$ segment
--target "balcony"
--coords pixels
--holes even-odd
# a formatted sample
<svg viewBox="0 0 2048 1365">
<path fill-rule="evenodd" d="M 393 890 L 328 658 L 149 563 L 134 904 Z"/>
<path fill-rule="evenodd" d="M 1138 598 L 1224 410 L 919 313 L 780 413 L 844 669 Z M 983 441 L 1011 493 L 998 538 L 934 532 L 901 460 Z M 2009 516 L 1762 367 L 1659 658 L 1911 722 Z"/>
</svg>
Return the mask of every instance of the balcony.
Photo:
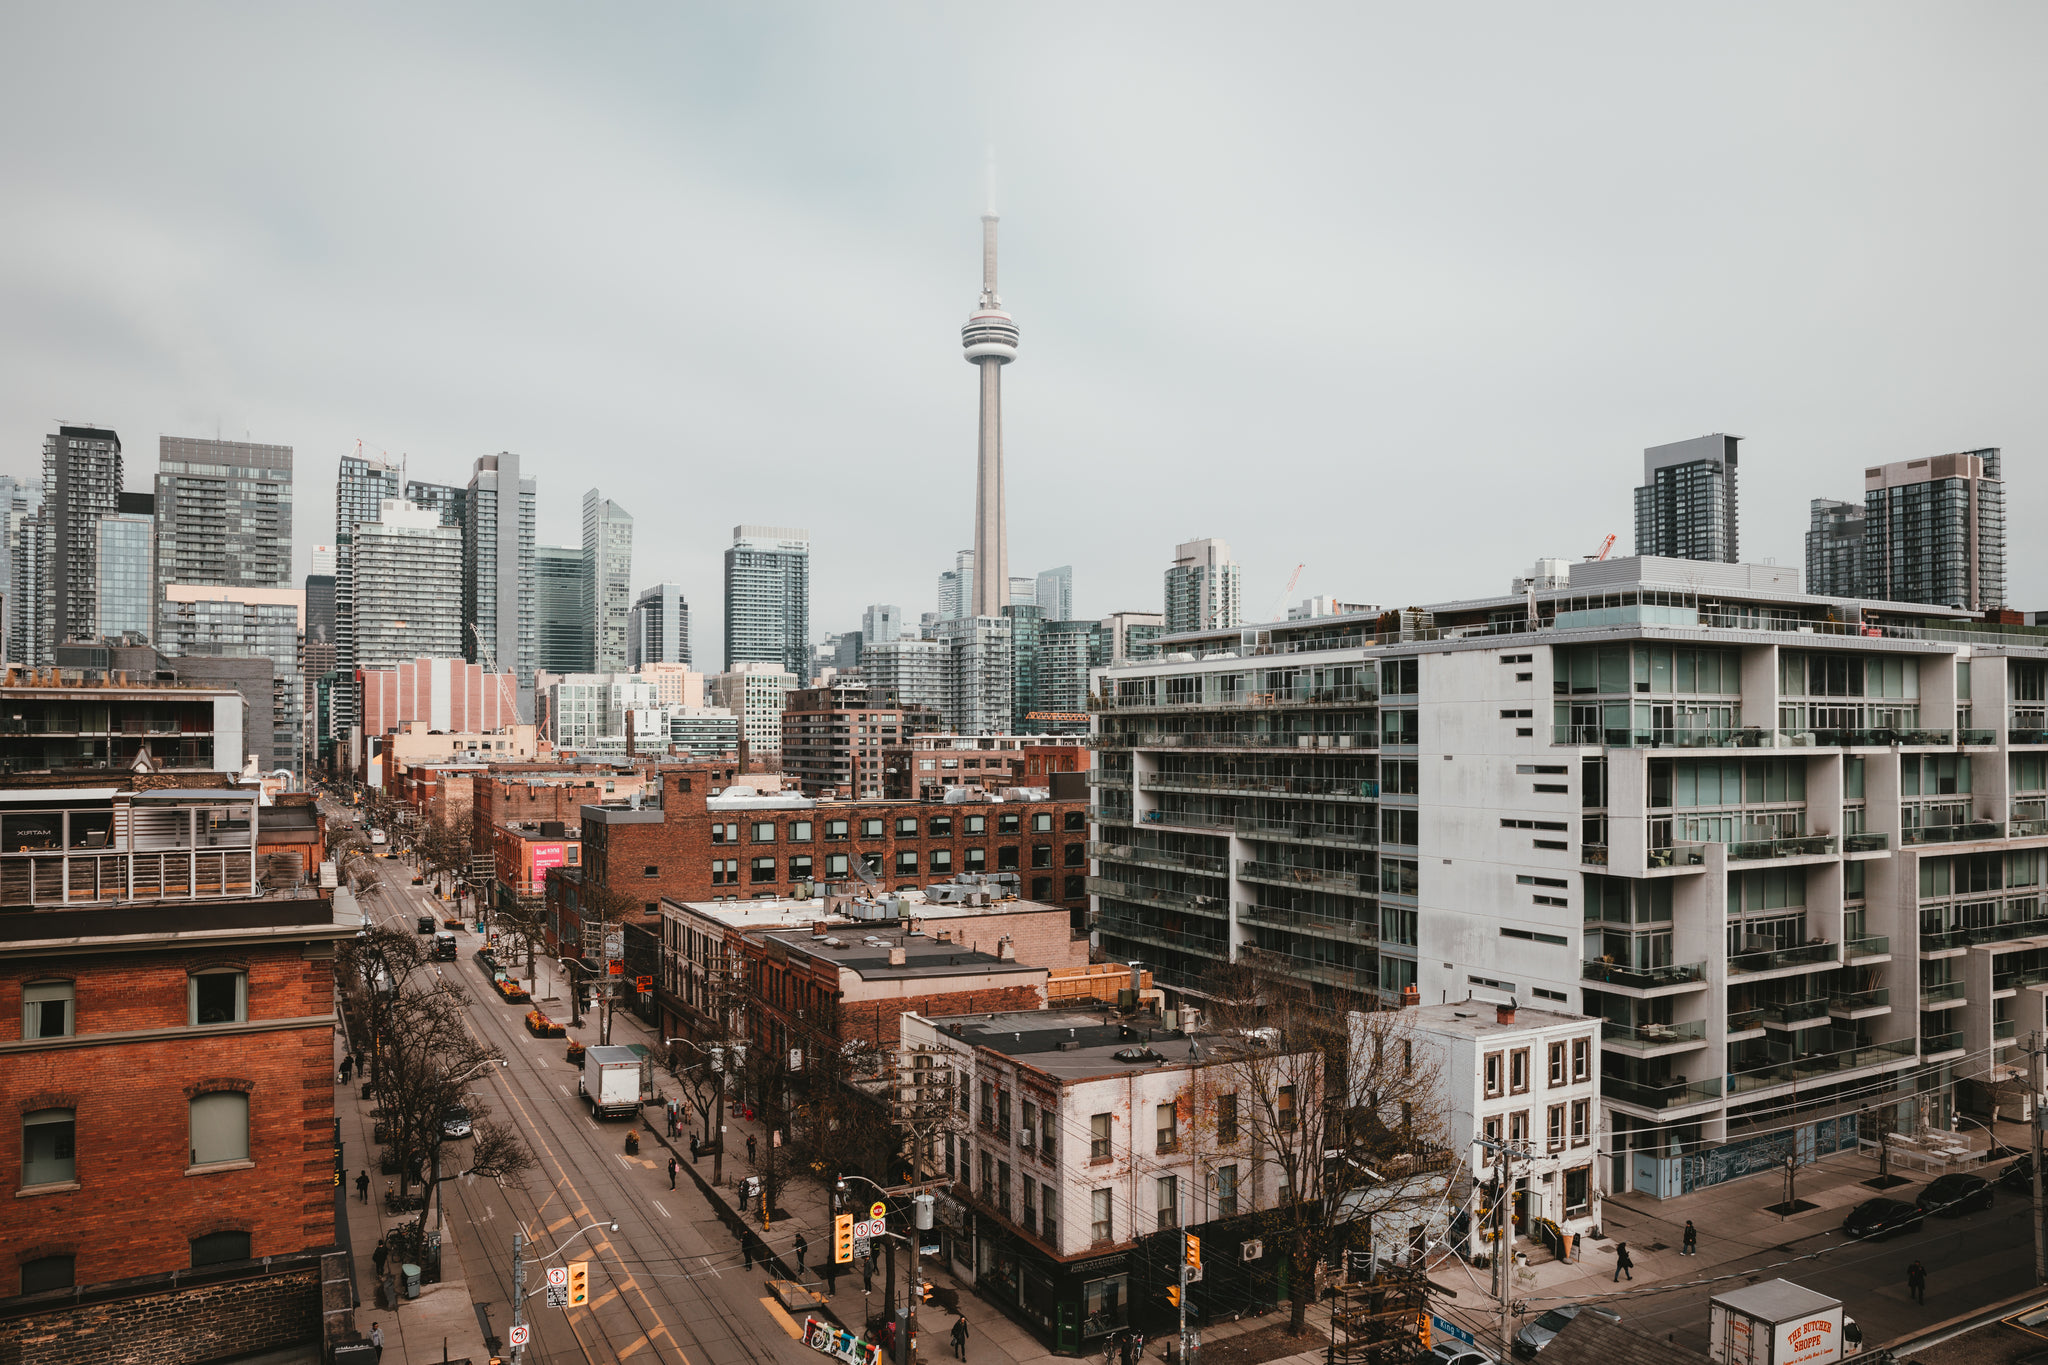
<svg viewBox="0 0 2048 1365">
<path fill-rule="evenodd" d="M 1959 1030 L 1936 1034 L 1923 1034 L 1918 1042 L 1922 1061 L 1932 1061 L 1944 1054 L 1959 1053 L 1964 1051 L 1963 1033 Z"/>
<path fill-rule="evenodd" d="M 1140 785 L 1146 790 L 1189 790 L 1256 797 L 1306 797 L 1345 800 L 1377 800 L 1379 793 L 1378 781 L 1212 773 L 1154 773 L 1140 778 Z"/>
<path fill-rule="evenodd" d="M 2048 836 L 2048 819 L 2028 819 L 2008 821 L 2007 833 L 2009 838 L 2020 838 Z"/>
<path fill-rule="evenodd" d="M 1198 830 L 1214 833 L 1228 833 L 1233 827 L 1233 816 L 1200 812 L 1163 811 L 1154 809 L 1140 813 L 1137 823 Z"/>
<path fill-rule="evenodd" d="M 1378 846 L 1376 827 L 1364 825 L 1334 825 L 1313 821 L 1297 821 L 1241 816 L 1234 820 L 1235 833 L 1248 838 L 1326 844 L 1353 848 Z"/>
<path fill-rule="evenodd" d="M 1797 1028 L 1829 1021 L 1830 1001 L 1827 996 L 1815 996 L 1798 1000 L 1773 1002 L 1761 1007 L 1761 1012 L 1766 1023 L 1783 1028 Z"/>
<path fill-rule="evenodd" d="M 1340 871 L 1245 859 L 1238 864 L 1240 878 L 1290 887 L 1299 887 L 1355 896 L 1376 894 L 1380 886 L 1376 874 Z"/>
<path fill-rule="evenodd" d="M 1780 747 L 1880 747 L 1903 746 L 1948 746 L 1954 743 L 1955 731 L 1951 729 L 1907 728 L 1844 729 L 1828 728 L 1799 728 L 1778 730 Z"/>
<path fill-rule="evenodd" d="M 1864 832 L 1842 836 L 1842 846 L 1845 853 L 1883 852 L 1889 849 L 1889 835 L 1881 832 Z"/>
<path fill-rule="evenodd" d="M 1659 1111 L 1684 1106 L 1715 1102 L 1721 1098 L 1722 1086 L 1720 1078 L 1697 1083 L 1676 1082 L 1656 1086 L 1604 1075 L 1601 1079 L 1601 1096 L 1603 1100 Z"/>
<path fill-rule="evenodd" d="M 1104 896 L 1131 903 L 1157 905 L 1192 913 L 1227 919 L 1227 899 L 1172 891 L 1093 875 L 1085 880 L 1088 894 Z"/>
<path fill-rule="evenodd" d="M 1133 774 L 1128 771 L 1115 771 L 1099 768 L 1090 771 L 1087 779 L 1090 786 L 1128 791 L 1132 788 Z"/>
<path fill-rule="evenodd" d="M 1807 1054 L 1771 1064 L 1731 1072 L 1727 1079 L 1730 1094 L 1744 1093 L 1911 1059 L 1915 1058 L 1915 1045 L 1912 1039 L 1835 1052 Z"/>
<path fill-rule="evenodd" d="M 1962 728 L 1957 730 L 1957 743 L 1966 746 L 1992 746 L 1998 742 L 1998 731 L 1991 728 Z"/>
<path fill-rule="evenodd" d="M 1904 829 L 1901 833 L 1901 846 L 1907 846 L 2000 839 L 2005 837 L 2005 825 L 1999 821 L 1977 820 L 1948 825 L 1939 825 Z"/>
<path fill-rule="evenodd" d="M 1852 964 L 1864 959 L 1889 958 L 1889 941 L 1888 936 L 1861 936 L 1847 939 L 1844 944 L 1844 960 Z"/>
<path fill-rule="evenodd" d="M 1756 973 L 1794 967 L 1817 965 L 1835 965 L 1838 961 L 1837 952 L 1838 944 L 1822 941 L 1780 949 L 1729 955 L 1728 970 L 1731 975 Z"/>
<path fill-rule="evenodd" d="M 1837 839 L 1831 835 L 1809 835 L 1773 839 L 1732 842 L 1727 845 L 1729 861 L 1758 861 L 1798 856 L 1833 855 L 1837 848 Z"/>
<path fill-rule="evenodd" d="M 1754 1008 L 1738 1011 L 1730 1011 L 1725 1017 L 1725 1033 L 1731 1039 L 1737 1035 L 1761 1031 L 1764 1023 L 1764 1010 Z"/>
<path fill-rule="evenodd" d="M 1827 1006 L 1830 1015 L 1838 1019 L 1856 1019 L 1889 1012 L 1889 988 L 1877 988 L 1855 992 L 1835 992 L 1828 997 Z"/>
<path fill-rule="evenodd" d="M 1924 1010 L 1949 1008 L 1965 1002 L 1965 983 L 1959 980 L 1930 984 L 1922 983 L 1919 993 L 1920 1007 Z"/>
<path fill-rule="evenodd" d="M 1267 925 L 1347 942 L 1370 943 L 1378 939 L 1378 920 L 1376 912 L 1357 918 L 1282 909 L 1243 902 L 1235 902 L 1236 915 L 1240 922 Z"/>
<path fill-rule="evenodd" d="M 1609 861 L 1609 848 L 1603 844 L 1584 844 L 1581 850 L 1582 865 L 1605 867 Z"/>
<path fill-rule="evenodd" d="M 1653 1055 L 1684 1050 L 1704 1045 L 1706 1026 L 1704 1019 L 1670 1024 L 1644 1024 L 1633 1026 L 1603 1020 L 1602 1029 L 1603 1045 L 1641 1055 Z"/>
<path fill-rule="evenodd" d="M 1376 969 L 1354 967 L 1339 963 L 1245 945 L 1240 951 L 1241 958 L 1246 962 L 1280 974 L 1303 977 L 1316 982 L 1350 992 L 1374 992 L 1379 988 Z"/>
<path fill-rule="evenodd" d="M 2037 707 L 2011 710 L 2008 714 L 2007 739 L 2010 744 L 2048 744 L 2048 712 Z"/>
<path fill-rule="evenodd" d="M 1995 974 L 1993 980 L 1994 992 L 2015 991 L 2048 982 L 2048 967 L 2023 971 L 2008 971 Z"/>
<path fill-rule="evenodd" d="M 1702 988 L 1705 983 L 1705 962 L 1641 968 L 1596 960 L 1582 962 L 1582 980 L 1604 986 L 1637 991 L 1663 991 L 1675 989 Z"/>
<path fill-rule="evenodd" d="M 1992 1036 L 1995 1041 L 2012 1041 L 2016 1036 L 2016 1020 L 1993 1020 Z"/>
<path fill-rule="evenodd" d="M 1298 749 L 1371 749 L 1377 747 L 1377 735 L 1365 732 L 1328 733 L 1249 731 L 1194 731 L 1172 732 L 1146 731 L 1099 734 L 1095 738 L 1095 747 L 1114 750 L 1171 748 L 1220 751 Z"/>
<path fill-rule="evenodd" d="M 1221 876 L 1228 875 L 1229 859 L 1221 856 L 1179 852 L 1143 845 L 1091 841 L 1086 848 L 1090 857 L 1121 863 L 1139 865 L 1178 871 L 1192 871 Z"/>
<path fill-rule="evenodd" d="M 1123 938 L 1194 957 L 1207 958 L 1219 963 L 1228 960 L 1229 946 L 1225 939 L 1203 937 L 1105 913 L 1098 918 L 1097 927 L 1104 938 Z M 1157 978 L 1160 968 L 1148 967 Z"/>
<path fill-rule="evenodd" d="M 1602 746 L 1613 748 L 1709 748 L 1718 749 L 1771 747 L 1771 731 L 1759 728 L 1717 729 L 1672 729 L 1624 727 L 1610 728 L 1597 725 L 1552 724 L 1552 743 L 1561 745 Z"/>
<path fill-rule="evenodd" d="M 1350 705 L 1369 706 L 1378 703 L 1377 686 L 1354 683 L 1325 688 L 1284 691 L 1248 691 L 1221 698 L 1194 700 L 1159 700 L 1151 698 L 1125 698 L 1090 696 L 1087 706 L 1090 711 L 1181 711 L 1262 709 L 1266 708 Z"/>
<path fill-rule="evenodd" d="M 2048 935 L 2048 919 L 2031 919 L 1938 931 L 1923 930 L 1919 936 L 1920 952 L 1936 952 Z"/>
<path fill-rule="evenodd" d="M 1704 865 L 1706 845 L 1701 843 L 1676 843 L 1668 846 L 1648 849 L 1647 866 L 1653 868 L 1695 867 Z"/>
</svg>

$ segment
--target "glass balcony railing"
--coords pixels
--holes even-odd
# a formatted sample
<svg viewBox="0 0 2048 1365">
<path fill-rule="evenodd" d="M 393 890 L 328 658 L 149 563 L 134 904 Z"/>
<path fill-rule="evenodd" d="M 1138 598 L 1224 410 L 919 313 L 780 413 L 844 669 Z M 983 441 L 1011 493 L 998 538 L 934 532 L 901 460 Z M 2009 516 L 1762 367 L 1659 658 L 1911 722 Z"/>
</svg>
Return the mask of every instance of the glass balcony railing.
<svg viewBox="0 0 2048 1365">
<path fill-rule="evenodd" d="M 1761 1028 L 1764 1022 L 1764 1010 L 1754 1008 L 1729 1012 L 1726 1017 L 1726 1033 L 1731 1034 L 1742 1033 Z"/>
<path fill-rule="evenodd" d="M 2018 819 L 2008 822 L 2007 837 L 2016 838 L 2048 836 L 2048 819 Z"/>
<path fill-rule="evenodd" d="M 1920 1004 L 1923 1008 L 1954 1001 L 1962 1001 L 1965 997 L 1965 983 L 1959 980 L 1930 984 L 1922 983 L 1919 993 Z"/>
<path fill-rule="evenodd" d="M 1193 871 L 1222 876 L 1229 872 L 1229 861 L 1226 857 L 1168 850 L 1142 845 L 1091 841 L 1086 848 L 1090 857 L 1121 863 L 1155 867 L 1167 870 Z"/>
<path fill-rule="evenodd" d="M 1997 743 L 1998 732 L 1991 728 L 1960 728 L 1957 732 L 1957 743 L 1965 745 L 1989 746 Z"/>
<path fill-rule="evenodd" d="M 1314 821 L 1288 820 L 1241 816 L 1234 820 L 1235 832 L 1245 838 L 1332 843 L 1350 846 L 1377 846 L 1377 828 L 1365 825 L 1335 825 Z M 1217 817 L 1226 826 L 1231 823 L 1227 817 Z"/>
<path fill-rule="evenodd" d="M 1889 941 L 1888 936 L 1860 936 L 1845 940 L 1844 953 L 1846 959 L 1853 960 L 1858 958 L 1889 955 Z"/>
<path fill-rule="evenodd" d="M 1885 851 L 1889 846 L 1889 835 L 1881 832 L 1863 832 L 1843 836 L 1842 843 L 1844 853 L 1855 853 Z"/>
<path fill-rule="evenodd" d="M 1889 988 L 1878 988 L 1854 992 L 1837 992 L 1830 995 L 1827 1002 L 1830 1012 L 1845 1014 L 1878 1007 L 1889 1007 Z"/>
<path fill-rule="evenodd" d="M 1760 728 L 1709 729 L 1677 729 L 1618 727 L 1578 724 L 1553 724 L 1552 743 L 1586 746 L 1597 745 L 1616 748 L 1754 748 L 1771 747 L 1772 731 Z"/>
<path fill-rule="evenodd" d="M 1981 944 L 2012 941 L 2016 939 L 2048 935 L 2048 919 L 2032 919 L 1944 930 L 1921 930 L 1918 945 L 1923 952 L 1975 946 Z"/>
<path fill-rule="evenodd" d="M 1728 959 L 1729 974 L 1753 973 L 1787 967 L 1818 964 L 1832 964 L 1838 961 L 1837 954 L 1838 945 L 1831 942 L 1819 942 L 1788 947 L 1782 949 L 1733 954 Z"/>
<path fill-rule="evenodd" d="M 1219 918 L 1228 918 L 1228 903 L 1227 898 L 1193 894 L 1159 888 L 1092 875 L 1086 879 L 1087 893 L 1134 903 L 1151 904 Z"/>
<path fill-rule="evenodd" d="M 1659 1085 L 1631 1081 L 1604 1075 L 1601 1079 L 1601 1092 L 1603 1099 L 1658 1110 L 1718 1100 L 1722 1093 L 1722 1083 L 1718 1077 L 1699 1083 L 1675 1082 Z"/>
<path fill-rule="evenodd" d="M 1952 728 L 1896 728 L 1847 729 L 1837 728 L 1795 728 L 1778 730 L 1779 746 L 1784 747 L 1867 747 L 1953 745 L 1955 732 Z"/>
<path fill-rule="evenodd" d="M 1992 1035 L 1995 1040 L 2013 1040 L 2016 1036 L 2016 1020 L 1994 1020 Z"/>
<path fill-rule="evenodd" d="M 1760 1007 L 1766 1022 L 1782 1026 L 1825 1020 L 1829 1013 L 1829 999 L 1823 995 L 1798 1000 L 1773 1002 Z"/>
<path fill-rule="evenodd" d="M 1582 980 L 1635 989 L 1646 989 L 1705 982 L 1705 962 L 1641 968 L 1590 959 L 1582 963 Z"/>
<path fill-rule="evenodd" d="M 1919 1041 L 1921 1055 L 1924 1057 L 1947 1052 L 1963 1050 L 1963 1033 L 1959 1030 L 1937 1034 L 1923 1034 Z"/>
<path fill-rule="evenodd" d="M 1377 874 L 1335 870 L 1256 860 L 1244 860 L 1239 863 L 1239 875 L 1250 880 L 1329 891 L 1349 895 L 1370 895 L 1380 890 Z"/>
<path fill-rule="evenodd" d="M 1994 975 L 1993 984 L 1995 991 L 2017 990 L 2048 982 L 2048 966 L 2024 971 L 2001 972 Z"/>
<path fill-rule="evenodd" d="M 1611 1021 L 1602 1021 L 1602 1036 L 1604 1045 L 1631 1050 L 1644 1050 L 1672 1045 L 1705 1041 L 1706 1025 L 1704 1019 L 1677 1023 L 1646 1023 L 1632 1026 Z"/>
<path fill-rule="evenodd" d="M 1915 1056 L 1915 1044 L 1911 1039 L 1834 1052 L 1808 1054 L 1731 1071 L 1727 1081 L 1730 1093 L 1741 1093 L 1892 1062 Z"/>
<path fill-rule="evenodd" d="M 1592 866 L 1608 866 L 1609 854 L 1608 846 L 1601 844 L 1584 844 L 1582 848 L 1581 864 Z"/>
<path fill-rule="evenodd" d="M 1937 825 L 1903 829 L 1901 833 L 1901 843 L 1905 846 L 1998 839 L 2005 837 L 2005 825 L 1999 821 L 1978 820 L 1946 825 Z"/>
<path fill-rule="evenodd" d="M 1773 839 L 1732 842 L 1728 845 L 1728 856 L 1731 861 L 1750 861 L 1797 856 L 1834 854 L 1838 843 L 1833 835 L 1808 835 Z"/>
<path fill-rule="evenodd" d="M 1241 921 L 1277 926 L 1321 937 L 1348 942 L 1372 942 L 1377 940 L 1379 927 L 1377 911 L 1358 917 L 1345 917 L 1333 914 L 1294 911 L 1238 901 L 1235 905 L 1237 918 Z"/>
<path fill-rule="evenodd" d="M 1698 843 L 1675 843 L 1665 847 L 1653 848 L 1648 851 L 1647 865 L 1652 868 L 1665 868 L 1699 866 L 1704 864 L 1706 844 Z"/>
</svg>

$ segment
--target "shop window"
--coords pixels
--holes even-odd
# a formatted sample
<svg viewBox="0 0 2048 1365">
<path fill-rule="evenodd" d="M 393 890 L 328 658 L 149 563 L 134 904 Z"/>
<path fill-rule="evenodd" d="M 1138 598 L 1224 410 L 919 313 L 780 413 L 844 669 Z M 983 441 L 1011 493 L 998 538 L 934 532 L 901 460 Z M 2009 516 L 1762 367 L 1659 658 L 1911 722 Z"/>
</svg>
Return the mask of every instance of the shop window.
<svg viewBox="0 0 2048 1365">
<path fill-rule="evenodd" d="M 1122 1329 L 1127 1325 L 1127 1274 L 1117 1275 L 1085 1282 L 1083 1288 L 1083 1311 L 1082 1334 L 1083 1338 L 1099 1336 Z"/>
</svg>

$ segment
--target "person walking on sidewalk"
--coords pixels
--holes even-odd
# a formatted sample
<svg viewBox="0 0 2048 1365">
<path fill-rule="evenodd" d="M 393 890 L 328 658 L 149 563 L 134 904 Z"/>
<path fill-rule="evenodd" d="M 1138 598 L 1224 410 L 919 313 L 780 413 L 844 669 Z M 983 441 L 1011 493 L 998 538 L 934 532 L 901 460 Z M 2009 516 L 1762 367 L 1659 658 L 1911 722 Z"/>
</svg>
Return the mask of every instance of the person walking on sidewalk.
<svg viewBox="0 0 2048 1365">
<path fill-rule="evenodd" d="M 345 1053 L 341 1060 L 339 1069 L 340 1083 L 345 1086 L 349 1084 L 353 1063 L 353 1056 Z"/>
<path fill-rule="evenodd" d="M 800 1231 L 795 1238 L 793 1246 L 798 1276 L 801 1278 L 805 1271 L 805 1262 L 808 1251 L 808 1243 Z"/>
<path fill-rule="evenodd" d="M 368 1204 L 368 1192 L 370 1181 L 366 1170 L 361 1170 L 355 1182 L 359 1195 L 359 1201 Z"/>
<path fill-rule="evenodd" d="M 383 1336 L 380 1325 L 373 1321 L 369 1335 L 370 1340 L 374 1348 L 375 1354 L 375 1360 L 380 1361 L 383 1349 Z"/>
<path fill-rule="evenodd" d="M 1923 1263 L 1917 1259 L 1909 1265 L 1907 1272 L 1909 1292 L 1914 1301 L 1924 1305 L 1926 1288 L 1927 1270 Z"/>
<path fill-rule="evenodd" d="M 1614 1281 L 1619 1282 L 1625 1274 L 1632 1283 L 1633 1277 L 1632 1272 L 1633 1262 L 1630 1256 L 1625 1242 L 1619 1242 L 1617 1246 L 1617 1260 Z"/>
<path fill-rule="evenodd" d="M 966 1350 L 969 1328 L 966 1319 L 962 1316 L 956 1320 L 951 1333 L 951 1339 L 955 1357 L 962 1362 L 967 1360 Z"/>
<path fill-rule="evenodd" d="M 1697 1255 L 1698 1232 L 1692 1220 L 1687 1220 L 1683 1232 L 1683 1239 L 1682 1254 L 1688 1256 Z"/>
<path fill-rule="evenodd" d="M 385 1239 L 381 1238 L 375 1247 L 372 1257 L 376 1274 L 379 1280 L 383 1279 L 386 1264 L 389 1254 L 389 1249 Z"/>
<path fill-rule="evenodd" d="M 675 1156 L 671 1155 L 668 1160 L 667 1167 L 671 1190 L 676 1190 L 678 1162 Z"/>
<path fill-rule="evenodd" d="M 756 1159 L 757 1146 L 756 1136 L 750 1133 L 747 1138 L 747 1150 L 749 1164 L 757 1164 Z"/>
</svg>

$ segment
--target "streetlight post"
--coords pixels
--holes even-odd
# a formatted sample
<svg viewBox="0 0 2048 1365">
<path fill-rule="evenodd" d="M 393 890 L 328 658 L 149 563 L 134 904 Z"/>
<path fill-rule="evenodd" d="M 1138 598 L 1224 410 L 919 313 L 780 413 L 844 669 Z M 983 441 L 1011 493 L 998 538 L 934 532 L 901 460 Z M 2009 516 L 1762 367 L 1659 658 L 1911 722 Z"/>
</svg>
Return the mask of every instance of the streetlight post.
<svg viewBox="0 0 2048 1365">
<path fill-rule="evenodd" d="M 515 1263 L 513 1269 L 513 1311 L 512 1326 L 516 1328 L 522 1324 L 525 1295 L 523 1290 L 524 1276 L 524 1248 L 526 1244 L 522 1233 L 515 1229 L 514 1238 Z M 616 1220 L 599 1220 L 571 1234 L 553 1251 L 536 1258 L 541 1261 L 552 1259 L 578 1237 L 599 1227 L 606 1227 L 615 1235 L 620 1227 Z M 511 1361 L 517 1365 L 522 1355 L 522 1347 L 515 1345 L 512 1349 Z"/>
<path fill-rule="evenodd" d="M 663 1040 L 666 1047 L 680 1043 L 693 1047 L 705 1055 L 717 1080 L 715 1085 L 716 1133 L 713 1147 L 714 1167 L 712 1182 L 714 1188 L 722 1182 L 722 1163 L 725 1128 L 725 1109 L 726 1073 L 723 1067 L 723 1050 L 706 1046 L 691 1039 L 681 1038 L 668 1038 Z"/>
</svg>

